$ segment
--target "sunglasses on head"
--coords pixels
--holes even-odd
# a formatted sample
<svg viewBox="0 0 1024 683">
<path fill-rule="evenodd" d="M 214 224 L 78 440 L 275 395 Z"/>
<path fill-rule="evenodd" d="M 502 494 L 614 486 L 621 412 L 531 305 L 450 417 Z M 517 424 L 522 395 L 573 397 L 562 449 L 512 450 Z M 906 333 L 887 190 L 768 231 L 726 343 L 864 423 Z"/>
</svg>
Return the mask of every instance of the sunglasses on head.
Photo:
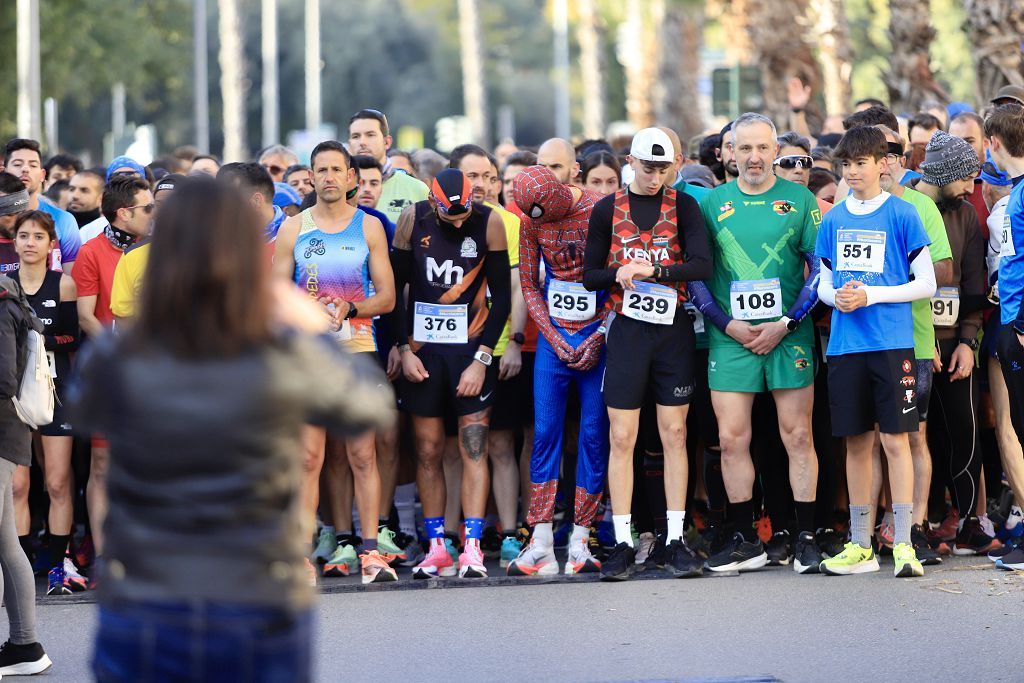
<svg viewBox="0 0 1024 683">
<path fill-rule="evenodd" d="M 805 155 L 790 155 L 777 158 L 774 162 L 775 165 L 788 170 L 799 168 L 806 169 L 811 167 L 813 163 L 812 157 Z"/>
</svg>

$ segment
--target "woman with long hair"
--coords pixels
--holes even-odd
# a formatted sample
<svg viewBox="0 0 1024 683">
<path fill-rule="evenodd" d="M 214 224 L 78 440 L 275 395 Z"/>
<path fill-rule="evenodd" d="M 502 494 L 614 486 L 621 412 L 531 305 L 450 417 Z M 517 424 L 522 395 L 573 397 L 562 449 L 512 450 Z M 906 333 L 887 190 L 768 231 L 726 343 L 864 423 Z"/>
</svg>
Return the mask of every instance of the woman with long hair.
<svg viewBox="0 0 1024 683">
<path fill-rule="evenodd" d="M 601 197 L 614 193 L 621 188 L 621 171 L 622 165 L 616 156 L 607 151 L 599 150 L 586 156 L 581 165 L 581 176 L 582 188 L 590 191 Z"/>
<path fill-rule="evenodd" d="M 86 580 L 78 572 L 71 558 L 66 556 L 72 532 L 73 517 L 72 426 L 66 414 L 64 385 L 70 377 L 72 353 L 78 348 L 80 337 L 77 308 L 77 287 L 72 277 L 47 268 L 51 249 L 58 244 L 54 221 L 48 213 L 41 211 L 28 211 L 20 215 L 14 227 L 15 248 L 19 258 L 19 270 L 12 272 L 12 279 L 18 281 L 27 300 L 44 327 L 45 346 L 57 397 L 53 420 L 50 424 L 40 426 L 37 453 L 41 461 L 49 501 L 48 524 L 50 570 L 47 595 L 62 595 L 87 589 Z M 28 502 L 29 467 L 18 467 L 14 483 L 15 506 L 20 538 L 27 539 L 30 525 Z"/>
<path fill-rule="evenodd" d="M 387 427 L 393 419 L 395 399 L 382 372 L 345 355 L 325 336 L 329 322 L 322 310 L 287 283 L 270 282 L 263 255 L 263 226 L 251 207 L 234 189 L 197 176 L 181 184 L 157 215 L 136 323 L 122 336 L 97 339 L 82 354 L 79 377 L 71 397 L 76 425 L 105 435 L 111 447 L 105 548 L 99 592 L 100 613 L 94 667 L 98 681 L 176 680 L 269 682 L 310 680 L 311 592 L 304 567 L 305 546 L 311 535 L 298 494 L 302 476 L 300 429 L 307 422 L 346 434 Z"/>
</svg>

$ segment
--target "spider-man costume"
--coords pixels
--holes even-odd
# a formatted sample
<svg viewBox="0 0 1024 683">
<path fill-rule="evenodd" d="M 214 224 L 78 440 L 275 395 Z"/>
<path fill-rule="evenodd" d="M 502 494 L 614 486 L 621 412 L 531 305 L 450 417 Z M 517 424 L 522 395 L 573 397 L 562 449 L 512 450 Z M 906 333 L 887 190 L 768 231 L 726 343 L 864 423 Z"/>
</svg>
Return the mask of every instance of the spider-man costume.
<svg viewBox="0 0 1024 683">
<path fill-rule="evenodd" d="M 524 214 L 520 242 L 520 274 L 522 290 L 530 315 L 539 329 L 535 366 L 535 438 L 531 461 L 531 495 L 527 521 L 531 525 L 552 522 L 563 443 L 563 430 L 569 384 L 575 382 L 581 403 L 574 523 L 581 527 L 591 526 L 602 494 L 609 455 L 609 425 L 602 392 L 604 365 L 604 331 L 599 331 L 604 319 L 606 293 L 580 295 L 580 299 L 572 298 L 573 312 L 566 313 L 566 318 L 551 315 L 559 311 L 558 302 L 568 295 L 560 292 L 578 292 L 559 283 L 582 283 L 584 250 L 593 200 L 585 191 L 577 200 L 573 188 L 558 182 L 553 173 L 543 166 L 530 166 L 515 177 L 512 197 Z"/>
</svg>

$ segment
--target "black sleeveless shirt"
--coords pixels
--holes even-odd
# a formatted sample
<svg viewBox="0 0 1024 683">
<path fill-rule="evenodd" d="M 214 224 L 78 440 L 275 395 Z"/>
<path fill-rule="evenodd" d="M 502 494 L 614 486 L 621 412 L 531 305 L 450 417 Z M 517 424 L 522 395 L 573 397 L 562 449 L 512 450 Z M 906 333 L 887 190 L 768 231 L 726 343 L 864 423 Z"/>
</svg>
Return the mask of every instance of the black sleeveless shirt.
<svg viewBox="0 0 1024 683">
<path fill-rule="evenodd" d="M 62 306 L 60 292 L 61 272 L 48 270 L 40 287 L 36 293 L 32 294 L 25 292 L 27 300 L 44 327 L 45 347 L 50 357 L 51 373 L 55 373 L 54 384 L 60 384 L 69 377 L 71 368 L 71 352 L 77 348 L 79 337 L 77 310 L 75 302 L 68 302 Z M 21 285 L 19 270 L 8 274 Z"/>
</svg>

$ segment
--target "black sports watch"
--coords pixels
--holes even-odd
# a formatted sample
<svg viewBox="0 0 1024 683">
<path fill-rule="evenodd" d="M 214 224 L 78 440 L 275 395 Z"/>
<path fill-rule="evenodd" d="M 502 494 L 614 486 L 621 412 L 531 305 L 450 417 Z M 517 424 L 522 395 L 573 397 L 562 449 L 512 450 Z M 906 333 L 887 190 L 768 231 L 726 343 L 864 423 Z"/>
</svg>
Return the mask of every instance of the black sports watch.
<svg viewBox="0 0 1024 683">
<path fill-rule="evenodd" d="M 975 351 L 979 348 L 980 344 L 979 340 L 975 337 L 976 338 L 960 338 L 958 343 L 966 345 L 974 351 Z"/>
<path fill-rule="evenodd" d="M 513 334 L 512 334 L 510 338 L 510 342 L 513 342 L 521 346 L 525 343 L 525 337 L 524 333 L 518 332 Z"/>
<path fill-rule="evenodd" d="M 351 319 L 357 316 L 358 311 L 354 303 L 350 302 L 347 302 L 349 307 L 345 317 L 345 321 Z"/>
</svg>

